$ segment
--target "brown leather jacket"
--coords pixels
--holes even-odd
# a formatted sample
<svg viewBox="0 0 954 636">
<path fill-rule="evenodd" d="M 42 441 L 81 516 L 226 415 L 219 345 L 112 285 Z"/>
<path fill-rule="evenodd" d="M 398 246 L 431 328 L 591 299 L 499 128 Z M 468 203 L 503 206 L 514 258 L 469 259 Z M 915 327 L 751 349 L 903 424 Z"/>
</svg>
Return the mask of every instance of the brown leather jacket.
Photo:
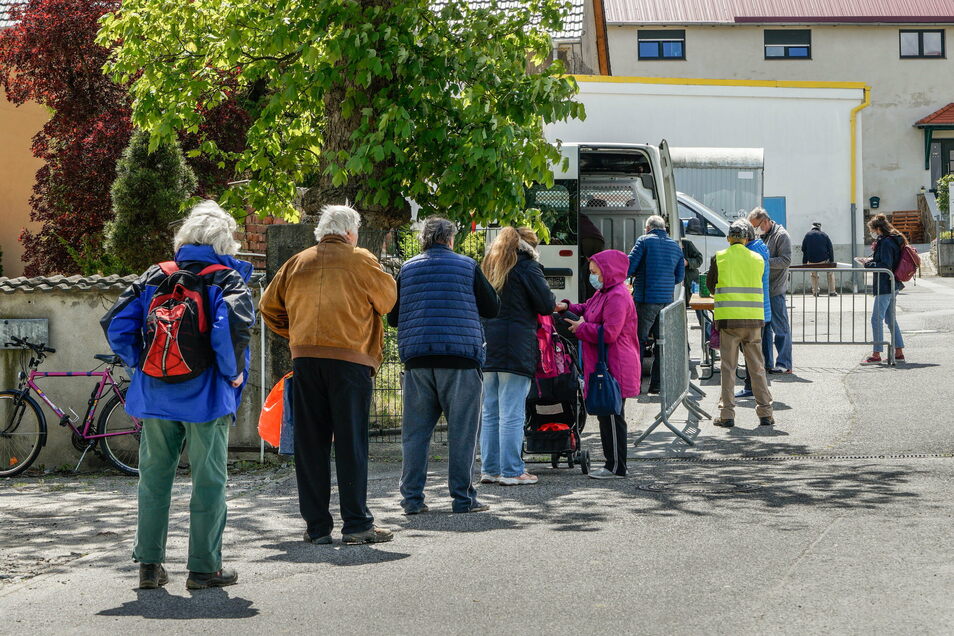
<svg viewBox="0 0 954 636">
<path fill-rule="evenodd" d="M 292 357 L 330 358 L 366 365 L 376 370 L 381 363 L 384 325 L 381 317 L 391 310 L 398 297 L 394 277 L 382 270 L 376 258 L 367 250 L 352 246 L 343 236 L 327 235 L 316 245 L 293 256 L 282 266 L 266 289 L 260 302 L 260 310 L 268 327 L 277 334 L 289 340 Z"/>
</svg>

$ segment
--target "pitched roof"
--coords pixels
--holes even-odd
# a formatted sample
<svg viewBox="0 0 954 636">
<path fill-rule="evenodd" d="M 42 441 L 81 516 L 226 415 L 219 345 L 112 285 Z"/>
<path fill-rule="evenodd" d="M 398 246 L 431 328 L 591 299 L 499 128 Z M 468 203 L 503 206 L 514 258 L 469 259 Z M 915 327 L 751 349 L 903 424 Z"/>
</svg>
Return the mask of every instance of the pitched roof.
<svg viewBox="0 0 954 636">
<path fill-rule="evenodd" d="M 57 276 L 28 278 L 24 277 L 12 278 L 0 277 L 0 293 L 7 294 L 18 292 L 27 293 L 61 291 L 120 291 L 124 290 L 137 279 L 136 275 L 121 277 L 117 275 L 84 277 L 79 275 L 69 276 L 55 275 Z"/>
<path fill-rule="evenodd" d="M 564 19 L 563 31 L 549 33 L 553 39 L 560 39 L 577 40 L 582 37 L 584 29 L 584 0 L 569 0 L 571 7 L 569 13 Z M 499 8 L 505 10 L 519 8 L 527 4 L 517 0 L 498 0 L 497 4 Z M 472 8 L 487 8 L 491 4 L 489 0 L 466 0 Z M 451 0 L 432 0 L 432 8 L 437 12 L 448 4 Z"/>
<path fill-rule="evenodd" d="M 16 5 L 24 4 L 27 0 L 0 0 L 0 28 L 6 27 L 12 24 L 8 18 L 8 13 L 10 8 Z"/>
<path fill-rule="evenodd" d="M 919 126 L 932 125 L 936 126 L 941 125 L 954 125 L 954 103 L 950 103 L 932 114 L 927 116 L 916 122 L 915 126 Z"/>
<path fill-rule="evenodd" d="M 725 24 L 749 23 L 954 23 L 954 2 L 948 0 L 605 0 L 606 19 L 609 24 Z"/>
</svg>

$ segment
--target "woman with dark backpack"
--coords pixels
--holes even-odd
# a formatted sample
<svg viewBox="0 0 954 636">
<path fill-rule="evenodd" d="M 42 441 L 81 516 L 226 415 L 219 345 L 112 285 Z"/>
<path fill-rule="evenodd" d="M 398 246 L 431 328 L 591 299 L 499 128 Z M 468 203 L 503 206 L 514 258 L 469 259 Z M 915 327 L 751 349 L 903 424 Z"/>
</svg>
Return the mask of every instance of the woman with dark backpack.
<svg viewBox="0 0 954 636">
<path fill-rule="evenodd" d="M 894 294 L 891 293 L 891 280 L 887 274 L 875 274 L 872 287 L 875 298 L 873 305 L 871 320 L 873 342 L 873 353 L 863 361 L 863 364 L 874 364 L 882 362 L 883 345 L 879 343 L 884 340 L 883 325 L 887 324 L 890 329 L 893 325 L 895 340 L 895 361 L 904 362 L 903 341 L 901 330 L 896 321 L 896 298 L 899 291 L 904 288 L 903 283 L 894 276 Z M 873 257 L 863 261 L 865 267 L 889 269 L 893 272 L 897 269 L 907 242 L 906 238 L 897 230 L 892 225 L 884 214 L 878 214 L 869 221 L 868 227 L 875 239 Z"/>
<path fill-rule="evenodd" d="M 539 354 L 536 336 L 537 316 L 552 314 L 556 303 L 543 274 L 536 250 L 538 239 L 530 228 L 504 227 L 496 238 L 482 264 L 482 270 L 501 298 L 500 311 L 495 318 L 484 320 L 486 344 L 486 360 L 484 364 L 483 406 L 480 438 L 482 471 L 481 483 L 499 483 L 503 485 L 524 485 L 537 483 L 537 477 L 526 472 L 521 455 L 526 401 L 536 369 Z"/>
</svg>

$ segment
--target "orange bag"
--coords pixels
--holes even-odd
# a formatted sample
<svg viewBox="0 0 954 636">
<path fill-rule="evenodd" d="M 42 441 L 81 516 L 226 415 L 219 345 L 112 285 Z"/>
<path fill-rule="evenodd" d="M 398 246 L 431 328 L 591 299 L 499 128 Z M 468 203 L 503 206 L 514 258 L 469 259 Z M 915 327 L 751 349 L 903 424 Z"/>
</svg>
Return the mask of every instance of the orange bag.
<svg viewBox="0 0 954 636">
<path fill-rule="evenodd" d="M 290 372 L 279 380 L 269 393 L 262 407 L 259 419 L 258 430 L 260 437 L 273 447 L 279 447 L 281 434 L 283 412 L 285 380 L 294 374 Z"/>
</svg>

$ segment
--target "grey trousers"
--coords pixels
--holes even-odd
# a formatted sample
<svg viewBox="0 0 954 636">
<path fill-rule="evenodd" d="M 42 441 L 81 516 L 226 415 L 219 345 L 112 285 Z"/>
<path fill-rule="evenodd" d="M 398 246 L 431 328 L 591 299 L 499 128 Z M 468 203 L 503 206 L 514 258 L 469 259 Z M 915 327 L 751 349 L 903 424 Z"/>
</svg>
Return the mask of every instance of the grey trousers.
<svg viewBox="0 0 954 636">
<path fill-rule="evenodd" d="M 403 375 L 403 414 L 402 437 L 403 462 L 400 489 L 402 497 L 401 505 L 406 510 L 418 510 L 423 504 L 431 437 L 441 414 L 445 415 L 448 426 L 448 443 L 449 451 L 448 484 L 454 512 L 466 512 L 478 504 L 476 490 L 473 484 L 473 475 L 482 401 L 482 372 L 478 369 L 415 368 L 406 370 Z"/>
</svg>

